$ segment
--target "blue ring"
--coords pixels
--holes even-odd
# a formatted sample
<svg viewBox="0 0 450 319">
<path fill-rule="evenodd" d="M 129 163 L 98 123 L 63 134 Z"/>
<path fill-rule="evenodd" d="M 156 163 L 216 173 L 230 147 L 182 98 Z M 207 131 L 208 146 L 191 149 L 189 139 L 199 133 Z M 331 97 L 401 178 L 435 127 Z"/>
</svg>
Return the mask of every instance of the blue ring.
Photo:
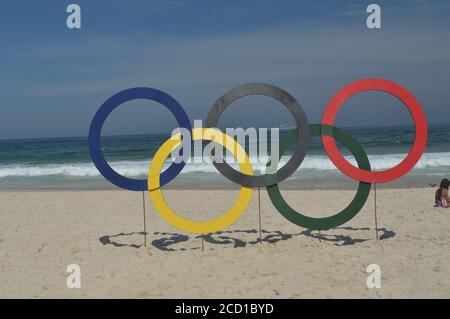
<svg viewBox="0 0 450 319">
<path fill-rule="evenodd" d="M 185 111 L 177 101 L 169 95 L 161 91 L 151 88 L 139 87 L 124 90 L 114 95 L 103 103 L 96 113 L 91 123 L 88 140 L 91 157 L 99 172 L 108 180 L 112 183 L 124 189 L 136 191 L 144 191 L 148 190 L 148 183 L 147 179 L 134 179 L 123 176 L 114 171 L 106 161 L 102 153 L 100 143 L 102 127 L 106 119 L 113 110 L 124 102 L 137 99 L 144 99 L 156 101 L 166 107 L 175 117 L 178 123 L 179 127 L 191 131 L 191 126 L 190 121 Z M 160 176 L 160 185 L 162 186 L 168 183 L 178 175 L 186 164 L 183 160 L 178 163 L 172 163 Z"/>
</svg>

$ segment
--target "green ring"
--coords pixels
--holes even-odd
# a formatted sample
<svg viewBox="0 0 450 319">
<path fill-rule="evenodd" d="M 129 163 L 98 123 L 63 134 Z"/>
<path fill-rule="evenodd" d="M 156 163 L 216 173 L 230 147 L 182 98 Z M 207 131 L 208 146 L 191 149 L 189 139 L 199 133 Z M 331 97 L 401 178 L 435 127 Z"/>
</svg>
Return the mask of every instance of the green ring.
<svg viewBox="0 0 450 319">
<path fill-rule="evenodd" d="M 315 218 L 306 216 L 296 211 L 288 205 L 282 196 L 277 184 L 266 187 L 271 201 L 280 214 L 293 223 L 299 226 L 312 230 L 327 230 L 341 225 L 347 222 L 355 216 L 362 208 L 368 198 L 371 188 L 371 183 L 360 182 L 358 188 L 356 195 L 349 205 L 341 211 L 335 215 L 323 218 Z M 356 160 L 359 168 L 369 171 L 371 171 L 370 163 L 366 153 L 362 147 L 350 134 L 343 130 L 333 126 L 318 124 L 310 125 L 310 137 L 319 136 L 323 134 L 334 138 L 348 148 Z M 290 144 L 296 141 L 296 131 L 293 131 L 285 138 L 280 142 L 280 158 Z"/>
</svg>

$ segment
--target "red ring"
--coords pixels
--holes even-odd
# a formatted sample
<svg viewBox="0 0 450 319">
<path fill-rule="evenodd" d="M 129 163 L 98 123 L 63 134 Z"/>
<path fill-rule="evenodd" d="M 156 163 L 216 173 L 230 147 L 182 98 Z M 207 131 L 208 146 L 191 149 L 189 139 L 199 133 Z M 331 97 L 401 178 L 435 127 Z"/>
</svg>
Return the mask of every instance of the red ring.
<svg viewBox="0 0 450 319">
<path fill-rule="evenodd" d="M 428 134 L 426 117 L 418 100 L 408 91 L 397 83 L 381 79 L 372 78 L 359 80 L 349 84 L 339 91 L 329 102 L 323 116 L 322 121 L 322 125 L 333 125 L 335 117 L 342 104 L 351 96 L 367 90 L 377 90 L 386 92 L 396 97 L 406 105 L 413 118 L 415 126 L 415 138 L 414 143 L 407 157 L 400 163 L 394 167 L 384 171 L 367 171 L 354 166 L 347 161 L 342 155 L 338 149 L 334 140 L 331 136 L 322 135 L 322 143 L 327 154 L 336 167 L 346 175 L 357 180 L 368 183 L 383 183 L 392 181 L 399 178 L 409 172 L 416 164 L 420 159 L 425 150 Z"/>
</svg>

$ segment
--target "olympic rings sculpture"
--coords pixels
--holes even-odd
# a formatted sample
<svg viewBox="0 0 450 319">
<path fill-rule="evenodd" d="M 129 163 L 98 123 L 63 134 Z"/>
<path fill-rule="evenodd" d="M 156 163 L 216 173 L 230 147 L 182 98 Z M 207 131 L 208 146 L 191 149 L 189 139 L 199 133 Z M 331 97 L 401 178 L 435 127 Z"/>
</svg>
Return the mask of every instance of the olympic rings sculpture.
<svg viewBox="0 0 450 319">
<path fill-rule="evenodd" d="M 398 84 L 384 79 L 373 78 L 359 80 L 349 84 L 340 90 L 330 101 L 325 110 L 321 124 L 310 124 L 301 106 L 294 97 L 282 89 L 269 84 L 257 83 L 244 84 L 228 91 L 215 102 L 207 117 L 204 128 L 192 128 L 188 116 L 180 104 L 168 94 L 152 88 L 132 88 L 117 93 L 104 102 L 93 117 L 89 132 L 89 150 L 94 164 L 102 175 L 110 182 L 124 189 L 136 191 L 149 191 L 150 198 L 156 210 L 166 222 L 181 230 L 194 233 L 207 233 L 214 232 L 229 226 L 241 216 L 250 202 L 254 187 L 266 187 L 270 200 L 279 213 L 289 221 L 301 227 L 313 230 L 326 230 L 342 225 L 357 215 L 366 202 L 370 192 L 372 183 L 385 183 L 395 180 L 408 173 L 420 159 L 426 147 L 428 131 L 426 117 L 418 100 L 408 91 Z M 175 117 L 180 128 L 190 131 L 193 140 L 201 139 L 221 144 L 235 157 L 239 153 L 244 154 L 244 161 L 239 163 L 239 172 L 223 161 L 212 160 L 217 170 L 225 177 L 242 186 L 237 200 L 229 211 L 213 220 L 203 221 L 192 221 L 177 214 L 166 202 L 160 188 L 175 178 L 184 167 L 185 161 L 173 162 L 165 171 L 161 173 L 165 161 L 172 151 L 182 145 L 182 134 L 174 135 L 162 144 L 156 153 L 150 165 L 148 178 L 144 180 L 134 179 L 120 175 L 111 168 L 103 156 L 100 145 L 101 130 L 108 115 L 121 104 L 136 99 L 144 99 L 156 101 L 166 107 Z M 415 138 L 412 148 L 404 160 L 393 168 L 383 171 L 372 171 L 368 157 L 361 145 L 345 130 L 333 126 L 334 119 L 340 107 L 349 97 L 367 90 L 383 91 L 396 97 L 407 107 L 413 118 L 415 126 Z M 232 138 L 221 131 L 215 128 L 223 111 L 236 100 L 247 95 L 263 95 L 276 99 L 286 107 L 295 120 L 297 128 L 283 139 L 280 144 L 280 158 L 290 144 L 297 143 L 294 153 L 288 162 L 279 170 L 272 172 L 268 164 L 265 175 L 254 176 L 251 164 L 244 148 Z M 278 184 L 292 175 L 301 164 L 307 154 L 310 136 L 321 136 L 324 149 L 335 166 L 346 175 L 360 182 L 354 198 L 346 208 L 332 216 L 323 218 L 309 217 L 298 212 L 288 205 L 281 195 Z M 354 166 L 343 157 L 336 145 L 336 140 L 343 144 L 355 157 L 358 167 Z M 188 155 L 190 151 L 182 148 L 180 155 Z M 232 143 L 223 143 L 224 139 Z"/>
</svg>

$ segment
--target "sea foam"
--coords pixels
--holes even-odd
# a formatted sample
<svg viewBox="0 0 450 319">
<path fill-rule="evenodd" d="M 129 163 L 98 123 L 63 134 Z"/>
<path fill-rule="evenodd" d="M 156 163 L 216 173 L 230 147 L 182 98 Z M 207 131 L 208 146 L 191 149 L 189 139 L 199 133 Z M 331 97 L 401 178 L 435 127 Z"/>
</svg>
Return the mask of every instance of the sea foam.
<svg viewBox="0 0 450 319">
<path fill-rule="evenodd" d="M 100 176 L 100 174 L 92 162 L 79 163 L 48 164 L 30 165 L 22 164 L 16 165 L 12 164 L 4 165 L 0 165 L 0 178 L 13 177 L 29 177 L 52 176 L 56 175 L 74 177 L 91 177 Z M 149 167 L 151 160 L 145 161 L 114 161 L 109 164 L 119 173 L 128 177 L 144 176 L 148 174 Z M 442 152 L 440 153 L 425 153 L 415 167 L 415 169 L 445 169 L 450 170 L 450 152 Z M 324 171 L 333 171 L 338 170 L 326 155 L 309 155 L 304 161 L 298 170 Z M 373 170 L 384 170 L 392 167 L 400 163 L 406 156 L 406 154 L 388 154 L 384 155 L 373 155 L 369 156 L 371 166 Z M 188 163 L 180 174 L 199 173 L 212 173 L 219 174 L 213 165 L 207 160 L 202 163 Z M 265 160 L 252 164 L 254 171 L 261 172 L 265 171 Z M 289 160 L 290 156 L 283 156 L 278 166 L 281 167 Z M 355 164 L 355 160 L 351 156 L 346 158 L 353 164 Z M 232 164 L 233 167 L 237 168 L 236 164 Z M 166 167 L 171 163 L 166 163 Z"/>
</svg>

